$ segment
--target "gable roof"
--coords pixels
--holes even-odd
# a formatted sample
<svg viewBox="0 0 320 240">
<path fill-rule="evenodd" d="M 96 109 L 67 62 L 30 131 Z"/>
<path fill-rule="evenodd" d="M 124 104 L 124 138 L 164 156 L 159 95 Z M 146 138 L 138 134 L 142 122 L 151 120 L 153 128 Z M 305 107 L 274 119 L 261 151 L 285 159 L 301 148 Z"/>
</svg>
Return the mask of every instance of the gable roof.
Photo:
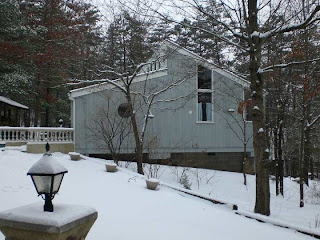
<svg viewBox="0 0 320 240">
<path fill-rule="evenodd" d="M 110 89 L 114 88 L 114 86 L 108 82 L 103 82 L 101 83 L 92 85 L 80 88 L 75 89 L 70 91 L 69 98 L 73 99 L 74 98 L 86 95 L 91 93 L 98 92 L 108 89 Z M 137 75 L 134 80 L 134 83 L 140 82 L 146 80 L 146 75 L 148 79 L 149 79 L 161 77 L 167 75 L 167 68 L 163 68 L 156 71 L 151 72 L 147 73 L 142 73 Z"/>
<path fill-rule="evenodd" d="M 232 72 L 229 71 L 222 68 L 202 57 L 185 48 L 184 48 L 177 44 L 169 40 L 164 40 L 159 47 L 160 55 L 161 51 L 165 51 L 168 47 L 173 49 L 174 51 L 186 56 L 190 57 L 214 71 L 239 84 L 247 88 L 250 86 L 250 82 Z M 107 82 L 102 82 L 104 83 L 100 83 L 72 90 L 70 92 L 69 98 L 71 99 L 85 95 L 95 92 L 98 92 L 115 87 Z M 161 68 L 161 69 L 154 71 L 146 73 L 142 73 L 138 74 L 134 82 L 139 82 L 145 80 L 145 75 L 148 75 L 148 79 L 156 78 L 163 76 L 167 74 L 167 68 Z M 148 59 L 152 62 L 153 60 Z"/>
<path fill-rule="evenodd" d="M 199 62 L 206 65 L 211 69 L 220 74 L 240 84 L 245 87 L 249 87 L 251 83 L 247 80 L 236 74 L 232 72 L 222 68 L 215 64 L 202 57 L 187 49 L 182 47 L 179 45 L 169 40 L 164 40 L 161 46 L 162 49 L 164 47 L 162 46 L 174 48 L 177 52 L 183 55 L 189 56 L 189 57 L 193 58 Z"/>
<path fill-rule="evenodd" d="M 29 109 L 28 107 L 12 100 L 8 98 L 1 96 L 0 97 L 0 102 L 2 102 L 15 107 L 25 109 Z"/>
</svg>

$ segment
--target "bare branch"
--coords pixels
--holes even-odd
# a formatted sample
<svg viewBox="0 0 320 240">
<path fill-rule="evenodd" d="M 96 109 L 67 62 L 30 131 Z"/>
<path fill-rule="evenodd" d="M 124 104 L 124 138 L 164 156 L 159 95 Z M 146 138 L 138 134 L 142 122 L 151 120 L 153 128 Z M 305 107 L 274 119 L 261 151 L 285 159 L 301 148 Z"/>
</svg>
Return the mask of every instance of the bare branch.
<svg viewBox="0 0 320 240">
<path fill-rule="evenodd" d="M 219 33 L 215 31 L 210 30 L 210 31 L 206 29 L 198 27 L 199 26 L 194 26 L 181 22 L 171 19 L 163 14 L 157 11 L 155 11 L 161 18 L 167 21 L 179 24 L 182 26 L 190 28 L 199 30 L 214 36 L 215 37 L 230 45 L 234 46 L 245 52 L 247 52 L 247 49 L 236 43 L 231 41 L 225 37 L 223 36 Z"/>
<path fill-rule="evenodd" d="M 291 66 L 303 64 L 312 63 L 319 61 L 320 61 L 320 58 L 315 58 L 317 59 L 313 59 L 306 61 L 292 62 L 285 64 L 279 64 L 270 66 L 259 70 L 259 73 L 263 73 L 273 71 L 273 69 L 285 68 Z"/>
<path fill-rule="evenodd" d="M 194 1 L 196 6 L 195 7 L 197 10 L 203 14 L 208 17 L 213 21 L 219 24 L 220 24 L 226 29 L 232 33 L 232 35 L 243 40 L 247 40 L 248 38 L 248 37 L 240 33 L 235 32 L 230 26 L 222 21 L 218 20 L 216 17 L 204 10 L 202 6 L 196 1 Z"/>
<path fill-rule="evenodd" d="M 301 29 L 304 29 L 310 25 L 317 21 L 320 21 L 320 17 L 318 17 L 314 18 L 316 14 L 320 11 L 320 6 L 317 6 L 306 20 L 298 24 L 291 24 L 285 25 L 277 29 L 274 29 L 264 33 L 260 34 L 259 33 L 259 37 L 264 39 L 268 39 L 276 35 L 277 34 L 286 33 L 284 32 L 289 32 Z"/>
<path fill-rule="evenodd" d="M 305 129 L 306 129 L 306 130 L 311 128 L 320 118 L 320 115 L 318 115 L 311 123 L 307 125 Z"/>
</svg>

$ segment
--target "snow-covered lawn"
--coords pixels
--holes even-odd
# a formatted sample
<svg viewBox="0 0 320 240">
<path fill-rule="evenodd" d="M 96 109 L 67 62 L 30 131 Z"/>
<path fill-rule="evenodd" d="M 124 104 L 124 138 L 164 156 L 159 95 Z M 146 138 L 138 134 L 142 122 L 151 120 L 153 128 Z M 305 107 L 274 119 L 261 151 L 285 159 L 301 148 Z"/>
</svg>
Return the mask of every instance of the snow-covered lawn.
<svg viewBox="0 0 320 240">
<path fill-rule="evenodd" d="M 239 210 L 253 212 L 255 204 L 255 176 L 251 175 L 247 175 L 247 185 L 243 185 L 243 175 L 239 173 L 202 169 L 161 166 L 158 170 L 158 178 L 164 182 L 174 184 L 181 187 L 179 180 L 184 170 L 191 186 L 191 190 L 210 196 L 216 199 L 220 199 L 238 205 Z M 320 181 L 310 181 L 309 187 L 305 186 L 305 207 L 299 208 L 299 184 L 291 178 L 284 178 L 284 198 L 280 195 L 276 196 L 275 185 L 275 181 L 270 179 L 271 213 L 271 218 L 299 226 L 320 231 Z M 127 167 L 135 172 L 136 167 L 136 163 L 132 163 Z M 148 164 L 144 166 L 145 172 L 148 174 L 150 168 Z"/>
<path fill-rule="evenodd" d="M 87 238 L 92 240 L 117 239 L 161 240 L 166 239 L 202 240 L 223 239 L 267 240 L 274 239 L 313 239 L 313 238 L 294 231 L 259 222 L 237 215 L 229 208 L 224 205 L 216 205 L 204 200 L 199 199 L 161 185 L 157 191 L 146 190 L 145 181 L 143 177 L 127 170 L 120 169 L 117 173 L 107 173 L 104 166 L 105 161 L 89 158 L 79 161 L 71 161 L 67 155 L 54 152 L 53 156 L 69 170 L 64 179 L 59 194 L 53 199 L 53 204 L 63 203 L 90 206 L 95 208 L 99 215 Z M 25 205 L 36 202 L 44 202 L 37 195 L 30 178 L 26 174 L 30 167 L 41 158 L 42 154 L 29 154 L 11 150 L 0 152 L 0 211 Z M 199 170 L 191 169 L 187 173 L 192 189 L 228 201 L 238 204 L 240 210 L 252 211 L 254 203 L 254 180 L 252 176 L 248 177 L 248 187 L 243 187 L 241 174 L 224 172 Z M 309 204 L 310 196 L 305 208 L 301 209 L 298 206 L 298 185 L 286 179 L 285 185 L 286 189 L 285 198 L 272 196 L 272 217 L 289 221 L 313 228 L 317 217 L 320 213 L 320 206 Z M 162 166 L 159 171 L 161 181 L 179 185 L 177 181 L 183 169 Z M 0 240 L 5 239 L 0 233 Z"/>
</svg>

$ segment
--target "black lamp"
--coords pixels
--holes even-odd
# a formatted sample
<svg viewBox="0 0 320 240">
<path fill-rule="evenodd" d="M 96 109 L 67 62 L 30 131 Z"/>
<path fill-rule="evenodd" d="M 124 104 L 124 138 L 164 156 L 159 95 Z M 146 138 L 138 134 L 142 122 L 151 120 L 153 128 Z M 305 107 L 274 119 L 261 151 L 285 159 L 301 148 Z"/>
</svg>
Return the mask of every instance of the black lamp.
<svg viewBox="0 0 320 240">
<path fill-rule="evenodd" d="M 53 207 L 52 200 L 57 192 L 58 192 L 65 173 L 68 173 L 67 169 L 58 162 L 49 152 L 50 147 L 48 143 L 46 145 L 46 152 L 41 159 L 32 166 L 26 175 L 30 175 L 37 192 L 39 196 L 41 196 L 45 200 L 44 211 L 53 212 Z"/>
</svg>

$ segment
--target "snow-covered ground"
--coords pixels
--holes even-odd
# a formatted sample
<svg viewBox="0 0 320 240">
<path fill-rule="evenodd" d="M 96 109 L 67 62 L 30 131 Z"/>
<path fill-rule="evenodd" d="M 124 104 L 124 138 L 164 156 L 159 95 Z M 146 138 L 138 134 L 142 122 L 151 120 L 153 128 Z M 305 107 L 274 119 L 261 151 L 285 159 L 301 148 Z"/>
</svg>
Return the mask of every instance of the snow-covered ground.
<svg viewBox="0 0 320 240">
<path fill-rule="evenodd" d="M 251 175 L 247 175 L 247 185 L 243 185 L 243 175 L 239 173 L 202 169 L 161 166 L 159 167 L 157 176 L 161 181 L 182 186 L 179 182 L 184 170 L 192 190 L 214 198 L 237 204 L 240 210 L 253 212 L 255 204 L 255 176 Z M 292 178 L 284 178 L 284 196 L 276 195 L 275 181 L 270 179 L 271 213 L 271 218 L 299 226 L 302 226 L 311 229 L 318 229 L 320 233 L 320 181 L 310 181 L 309 187 L 304 186 L 305 196 L 305 207 L 301 208 L 299 206 L 300 197 L 299 193 L 299 184 Z M 136 167 L 136 163 L 132 163 L 127 167 L 135 171 Z M 144 168 L 146 173 L 149 173 L 150 166 L 146 164 Z"/>
<path fill-rule="evenodd" d="M 106 173 L 104 164 L 106 161 L 89 158 L 79 161 L 70 161 L 69 156 L 59 153 L 53 153 L 54 157 L 69 170 L 64 179 L 59 194 L 53 199 L 53 204 L 61 203 L 90 206 L 95 208 L 98 212 L 98 218 L 88 235 L 87 239 L 101 240 L 106 239 L 151 239 L 155 240 L 172 239 L 200 240 L 213 239 L 243 239 L 247 240 L 266 239 L 315 239 L 292 230 L 286 229 L 263 223 L 237 215 L 229 208 L 224 205 L 216 205 L 204 200 L 193 197 L 162 185 L 155 191 L 146 190 L 144 177 L 129 171 L 134 168 L 133 164 L 115 173 Z M 248 176 L 248 187 L 242 186 L 242 174 L 198 169 L 189 169 L 161 166 L 157 173 L 161 181 L 182 187 L 178 182 L 184 169 L 186 174 L 183 178 L 185 182 L 191 184 L 191 189 L 227 201 L 238 204 L 240 210 L 252 211 L 254 204 L 254 176 Z M 0 151 L 0 211 L 37 202 L 42 204 L 43 200 L 37 195 L 30 178 L 26 174 L 32 165 L 41 158 L 42 154 L 29 154 L 11 150 Z M 293 223 L 317 230 L 317 222 L 319 222 L 320 206 L 310 203 L 319 199 L 310 196 L 315 194 L 311 189 L 307 190 L 307 200 L 306 207 L 301 209 L 298 206 L 298 184 L 286 178 L 285 185 L 285 197 L 276 197 L 272 193 L 271 204 L 272 218 Z M 5 238 L 0 234 L 0 240 Z"/>
</svg>

